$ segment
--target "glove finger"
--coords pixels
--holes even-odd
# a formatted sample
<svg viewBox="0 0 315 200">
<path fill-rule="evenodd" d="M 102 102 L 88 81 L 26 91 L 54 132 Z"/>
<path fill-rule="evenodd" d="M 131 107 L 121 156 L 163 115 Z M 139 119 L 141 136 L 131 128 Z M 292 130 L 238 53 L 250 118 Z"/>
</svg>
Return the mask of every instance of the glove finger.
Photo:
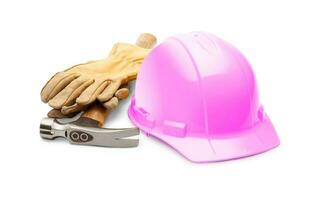
<svg viewBox="0 0 315 200">
<path fill-rule="evenodd" d="M 49 94 L 50 94 L 52 89 L 53 89 L 57 82 L 59 82 L 63 77 L 64 79 L 65 75 L 63 72 L 59 72 L 57 73 L 53 76 L 50 79 L 44 86 L 41 91 L 41 98 L 44 103 L 47 103 L 48 101 Z"/>
<path fill-rule="evenodd" d="M 68 106 L 63 106 L 61 110 L 61 113 L 65 115 L 70 115 L 72 113 L 77 113 L 85 109 L 86 107 L 87 106 L 80 105 L 76 103 L 75 104 Z"/>
<path fill-rule="evenodd" d="M 111 110 L 117 107 L 119 102 L 117 97 L 113 97 L 108 101 L 103 104 L 103 105 L 106 109 Z"/>
<path fill-rule="evenodd" d="M 118 90 L 117 90 L 115 94 L 116 97 L 120 100 L 126 99 L 129 95 L 129 89 L 127 88 L 122 88 Z"/>
<path fill-rule="evenodd" d="M 66 105 L 70 105 L 74 103 L 74 101 L 80 94 L 82 92 L 90 85 L 93 83 L 93 80 L 90 80 L 86 78 L 80 78 L 82 77 L 78 78 L 73 81 L 60 92 L 48 102 L 50 106 L 56 109 L 61 109 L 62 106 Z"/>
<path fill-rule="evenodd" d="M 97 98 L 100 102 L 104 102 L 107 101 L 113 97 L 115 93 L 121 85 L 121 81 L 115 81 L 113 82 L 105 88 L 105 89 Z"/>
<path fill-rule="evenodd" d="M 74 117 L 77 113 L 78 112 L 71 113 L 67 115 L 65 115 L 60 111 L 62 110 L 53 109 L 51 110 L 47 113 L 47 115 L 48 117 L 53 118 L 69 118 Z"/>
<path fill-rule="evenodd" d="M 74 104 L 76 100 L 76 98 L 78 98 L 85 90 L 87 88 L 92 84 L 94 83 L 94 80 L 90 80 L 84 83 L 74 91 L 65 103 L 64 105 L 66 105 L 66 106 Z"/>
<path fill-rule="evenodd" d="M 46 84 L 42 90 L 41 95 L 42 101 L 46 103 L 47 102 L 51 99 L 57 94 L 71 82 L 75 79 L 79 77 L 79 74 L 66 74 L 62 72 L 58 73 Z"/>
<path fill-rule="evenodd" d="M 107 87 L 110 82 L 105 80 L 100 80 L 95 82 L 91 85 L 76 99 L 76 103 L 77 103 L 81 105 L 87 105 L 95 101 L 98 95 Z"/>
</svg>

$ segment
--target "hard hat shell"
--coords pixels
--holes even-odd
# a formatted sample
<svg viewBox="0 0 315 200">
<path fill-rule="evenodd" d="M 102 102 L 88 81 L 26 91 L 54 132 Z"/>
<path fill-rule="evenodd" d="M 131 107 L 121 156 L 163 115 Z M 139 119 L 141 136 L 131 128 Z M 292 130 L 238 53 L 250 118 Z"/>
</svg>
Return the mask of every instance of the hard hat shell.
<svg viewBox="0 0 315 200">
<path fill-rule="evenodd" d="M 265 113 L 259 101 L 256 80 L 252 69 L 248 61 L 235 47 L 213 35 L 201 32 L 188 33 L 171 37 L 150 52 L 144 61 L 137 78 L 135 93 L 128 111 L 129 116 L 133 123 L 146 133 L 155 137 L 168 144 L 188 159 L 194 162 L 209 162 L 226 160 L 249 156 L 266 151 L 279 145 L 279 141 L 274 128 L 269 118 Z"/>
</svg>

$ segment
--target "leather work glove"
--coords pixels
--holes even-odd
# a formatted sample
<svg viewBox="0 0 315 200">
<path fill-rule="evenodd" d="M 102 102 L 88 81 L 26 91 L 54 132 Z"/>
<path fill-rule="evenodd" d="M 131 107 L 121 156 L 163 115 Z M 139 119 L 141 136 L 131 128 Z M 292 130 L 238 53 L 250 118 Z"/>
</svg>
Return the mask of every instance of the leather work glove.
<svg viewBox="0 0 315 200">
<path fill-rule="evenodd" d="M 122 100 L 128 97 L 129 95 L 129 90 L 127 86 L 128 85 L 124 85 L 115 93 L 115 97 L 111 98 L 111 100 L 103 104 L 107 111 L 110 111 L 117 107 L 118 105 L 119 100 Z M 50 110 L 47 114 L 48 117 L 53 118 L 71 118 L 78 114 L 81 110 L 80 111 L 81 107 L 77 107 L 73 106 L 74 107 L 71 111 L 70 109 L 70 113 L 62 113 L 60 109 L 54 109 Z M 71 107 L 64 106 L 65 109 L 69 109 Z M 89 110 L 89 106 L 87 109 Z M 94 104 L 96 103 L 91 103 Z M 74 112 L 71 112 L 72 111 Z"/>
<path fill-rule="evenodd" d="M 94 61 L 76 65 L 62 72 L 60 72 L 53 76 L 43 88 L 41 92 L 41 98 L 43 102 L 47 103 L 54 108 L 52 116 L 53 115 L 57 116 L 59 109 L 63 115 L 68 115 L 72 113 L 76 113 L 86 108 L 89 104 L 93 103 L 96 99 L 102 103 L 108 110 L 115 108 L 118 104 L 118 100 L 120 100 L 128 97 L 129 91 L 127 87 L 129 81 L 135 80 L 143 60 L 150 50 L 148 49 L 154 45 L 156 41 L 155 37 L 149 34 L 142 34 L 139 38 L 136 45 L 124 43 L 116 43 L 106 59 Z"/>
</svg>

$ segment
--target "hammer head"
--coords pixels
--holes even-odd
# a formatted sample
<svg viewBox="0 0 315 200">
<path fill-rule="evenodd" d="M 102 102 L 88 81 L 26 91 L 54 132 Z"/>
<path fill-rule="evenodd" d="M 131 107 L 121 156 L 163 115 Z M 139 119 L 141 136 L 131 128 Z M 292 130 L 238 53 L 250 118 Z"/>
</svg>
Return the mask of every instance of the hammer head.
<svg viewBox="0 0 315 200">
<path fill-rule="evenodd" d="M 68 140 L 72 144 L 90 145 L 94 146 L 117 147 L 123 148 L 126 147 L 134 147 L 138 146 L 139 139 L 132 139 L 131 137 L 139 135 L 139 128 L 131 128 L 113 129 L 92 127 L 84 126 L 77 123 L 61 123 L 55 119 L 49 118 L 45 118 L 41 121 L 40 128 L 40 136 L 45 139 L 54 139 L 57 137 L 62 137 Z"/>
<path fill-rule="evenodd" d="M 40 124 L 40 136 L 45 139 L 53 139 L 57 137 L 57 136 L 54 135 L 54 131 L 52 131 L 52 127 L 53 127 L 55 123 L 55 119 L 49 118 L 43 118 Z"/>
</svg>

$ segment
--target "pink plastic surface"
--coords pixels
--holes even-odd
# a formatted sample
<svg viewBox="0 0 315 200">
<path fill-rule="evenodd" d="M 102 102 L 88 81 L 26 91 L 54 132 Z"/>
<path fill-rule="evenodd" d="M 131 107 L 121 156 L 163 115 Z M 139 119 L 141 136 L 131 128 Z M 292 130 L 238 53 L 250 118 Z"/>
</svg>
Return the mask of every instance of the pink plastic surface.
<svg viewBox="0 0 315 200">
<path fill-rule="evenodd" d="M 259 101 L 255 76 L 250 65 L 246 59 L 238 50 L 228 43 L 208 33 L 196 32 L 171 37 L 154 49 L 144 61 L 137 79 L 135 95 L 129 108 L 129 116 L 133 123 L 149 135 L 151 135 L 168 144 L 192 162 L 210 162 L 228 160 L 257 154 L 273 148 L 279 145 L 279 140 L 270 120 L 264 111 Z"/>
</svg>

